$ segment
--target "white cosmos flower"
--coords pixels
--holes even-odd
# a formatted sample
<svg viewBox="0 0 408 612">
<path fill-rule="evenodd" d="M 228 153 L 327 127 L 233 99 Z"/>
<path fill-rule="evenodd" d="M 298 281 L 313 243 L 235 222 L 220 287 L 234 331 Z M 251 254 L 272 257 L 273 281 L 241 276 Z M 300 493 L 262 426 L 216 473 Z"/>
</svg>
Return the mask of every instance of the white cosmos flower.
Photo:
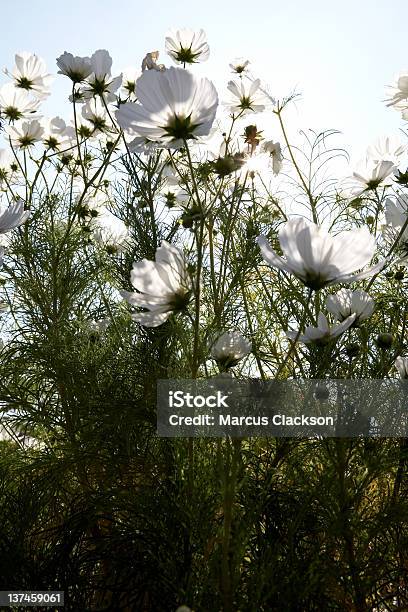
<svg viewBox="0 0 408 612">
<path fill-rule="evenodd" d="M 351 197 L 356 197 L 369 190 L 375 189 L 381 185 L 387 185 L 392 184 L 392 176 L 397 169 L 394 162 L 390 160 L 382 160 L 375 161 L 367 157 L 366 159 L 360 161 L 352 175 L 347 181 L 345 185 L 347 191 Z"/>
<path fill-rule="evenodd" d="M 320 345 L 327 344 L 342 334 L 354 323 L 356 316 L 354 313 L 340 323 L 332 326 L 329 323 L 325 315 L 321 311 L 318 316 L 317 327 L 309 326 L 305 328 L 305 333 L 298 336 L 298 332 L 294 331 L 287 331 L 286 334 L 289 339 L 293 340 L 297 339 L 300 343 L 308 344 L 312 343 Z"/>
<path fill-rule="evenodd" d="M 396 230 L 400 230 L 407 220 L 408 216 L 408 196 L 400 195 L 395 199 L 387 198 L 385 201 L 385 215 L 386 223 Z M 408 228 L 406 228 L 404 232 L 404 237 L 408 239 Z"/>
<path fill-rule="evenodd" d="M 407 379 L 408 377 L 408 358 L 399 356 L 396 359 L 394 364 L 399 373 L 401 379 Z"/>
<path fill-rule="evenodd" d="M 282 167 L 283 157 L 281 150 L 281 146 L 279 142 L 274 143 L 273 141 L 264 141 L 261 146 L 262 150 L 266 152 L 271 156 L 272 160 L 272 166 L 274 174 L 276 175 L 280 172 Z"/>
<path fill-rule="evenodd" d="M 89 331 L 93 332 L 97 334 L 101 334 L 106 331 L 112 321 L 108 318 L 103 318 L 105 319 L 97 320 L 93 320 L 93 319 L 86 321 L 86 324 L 89 330 Z"/>
<path fill-rule="evenodd" d="M 408 196 L 400 195 L 395 199 L 387 198 L 385 201 L 385 220 L 387 225 L 383 226 L 383 233 L 387 242 L 391 244 L 395 241 L 408 218 Z M 408 243 L 408 227 L 405 227 L 404 231 L 399 240 L 400 243 L 404 244 Z M 401 265 L 407 265 L 408 262 L 401 261 Z"/>
<path fill-rule="evenodd" d="M 121 85 L 122 81 L 122 74 L 114 78 L 111 73 L 112 59 L 107 50 L 96 50 L 90 59 L 92 71 L 86 79 L 86 85 L 81 91 L 82 99 L 88 99 L 94 96 L 104 96 L 107 101 L 114 101 L 116 98 L 115 93 Z"/>
<path fill-rule="evenodd" d="M 82 117 L 92 125 L 94 135 L 100 132 L 112 131 L 112 121 L 110 120 L 108 112 L 105 106 L 102 102 L 100 98 L 92 98 L 85 103 L 82 108 Z"/>
<path fill-rule="evenodd" d="M 376 247 L 375 238 L 370 233 L 367 227 L 363 227 L 345 232 L 332 236 L 321 227 L 302 218 L 292 218 L 283 225 L 279 231 L 279 240 L 285 259 L 277 254 L 264 236 L 259 236 L 257 240 L 264 258 L 269 265 L 295 275 L 308 287 L 315 290 L 337 283 L 350 283 L 370 277 L 380 270 L 384 266 L 385 260 L 365 272 L 355 273 L 371 261 L 374 255 Z"/>
<path fill-rule="evenodd" d="M 18 200 L 14 202 L 7 206 L 0 206 L 0 234 L 4 234 L 16 228 L 25 223 L 31 213 L 27 210 L 24 210 L 24 202 L 22 199 L 18 199 Z"/>
<path fill-rule="evenodd" d="M 375 306 L 375 302 L 365 291 L 359 290 L 352 291 L 352 290 L 346 288 L 342 288 L 334 295 L 328 296 L 326 300 L 326 307 L 328 311 L 334 315 L 337 320 L 342 321 L 346 319 L 352 314 L 356 314 L 355 324 L 357 324 L 368 318 L 373 314 Z"/>
<path fill-rule="evenodd" d="M 187 191 L 180 186 L 180 178 L 169 164 L 166 164 L 162 170 L 161 175 L 163 181 L 160 187 L 159 191 L 166 199 L 168 204 L 175 204 L 189 201 L 191 196 Z"/>
<path fill-rule="evenodd" d="M 146 311 L 131 314 L 133 319 L 146 327 L 156 327 L 167 321 L 171 314 L 184 308 L 190 299 L 191 283 L 183 254 L 178 249 L 167 242 L 163 240 L 161 246 L 156 251 L 156 262 L 145 259 L 138 262 L 134 262 L 131 274 L 131 283 L 138 292 L 121 291 L 121 295 L 133 306 L 145 309 Z"/>
<path fill-rule="evenodd" d="M 83 181 L 80 179 L 75 187 L 77 192 L 76 201 L 77 205 L 81 201 L 82 210 L 78 212 L 79 216 L 84 217 L 89 216 L 94 218 L 104 213 L 107 209 L 106 207 L 109 202 L 109 197 L 105 192 L 100 189 L 98 189 L 93 192 L 88 192 L 84 199 L 83 196 Z"/>
<path fill-rule="evenodd" d="M 54 151 L 62 151 L 71 148 L 75 142 L 75 131 L 73 127 L 67 126 L 64 120 L 58 116 L 51 119 L 43 119 L 41 123 L 44 129 L 42 140 L 46 147 Z"/>
<path fill-rule="evenodd" d="M 394 106 L 398 109 L 408 108 L 408 72 L 404 72 L 397 77 L 394 85 L 388 88 L 387 92 L 389 96 L 386 101 L 388 106 Z"/>
<path fill-rule="evenodd" d="M 212 346 L 211 351 L 211 355 L 213 359 L 225 367 L 232 367 L 251 352 L 251 343 L 237 331 L 223 333 Z"/>
<path fill-rule="evenodd" d="M 208 79 L 196 77 L 186 70 L 173 67 L 162 72 L 152 70 L 144 72 L 136 84 L 136 95 L 138 99 L 138 103 L 129 102 L 121 105 L 116 114 L 119 125 L 133 135 L 176 148 L 183 146 L 185 140 L 209 134 L 216 113 L 218 102 L 218 97 L 214 86 Z"/>
<path fill-rule="evenodd" d="M 91 223 L 91 227 L 95 241 L 112 253 L 123 251 L 126 247 L 129 236 L 129 232 L 127 227 L 123 221 L 117 217 L 107 209 L 101 209 L 98 215 L 92 218 Z"/>
<path fill-rule="evenodd" d="M 249 64 L 249 60 L 245 60 L 244 58 L 235 58 L 229 65 L 229 66 L 231 70 L 234 74 L 241 75 L 245 72 L 246 72 Z"/>
<path fill-rule="evenodd" d="M 15 148 L 26 148 L 35 145 L 35 143 L 41 141 L 44 131 L 44 129 L 38 120 L 33 120 L 31 121 L 20 121 L 12 125 L 6 126 L 5 130 L 11 140 L 12 143 Z"/>
<path fill-rule="evenodd" d="M 33 99 L 25 90 L 16 88 L 13 83 L 5 83 L 0 89 L 0 115 L 6 118 L 10 121 L 16 121 L 28 117 L 37 111 L 40 104 L 40 100 Z"/>
<path fill-rule="evenodd" d="M 56 62 L 59 69 L 58 73 L 67 76 L 75 83 L 79 83 L 85 80 L 92 72 L 93 68 L 89 57 L 85 57 L 73 56 L 72 54 L 65 51 L 62 55 L 57 58 Z"/>
<path fill-rule="evenodd" d="M 238 82 L 230 81 L 227 88 L 232 95 L 230 101 L 226 104 L 228 105 L 232 114 L 238 113 L 242 116 L 249 112 L 261 112 L 265 109 L 266 99 L 263 93 L 260 89 L 260 80 L 256 79 L 251 82 L 243 82 L 242 80 Z"/>
<path fill-rule="evenodd" d="M 122 71 L 122 84 L 120 92 L 126 100 L 127 97 L 133 101 L 137 100 L 136 99 L 135 91 L 136 85 L 136 81 L 141 75 L 140 71 L 133 67 L 128 67 Z"/>
<path fill-rule="evenodd" d="M 8 188 L 7 184 L 12 183 L 20 174 L 20 170 L 16 161 L 13 155 L 9 149 L 0 149 L 0 190 L 7 190 Z"/>
<path fill-rule="evenodd" d="M 383 136 L 379 138 L 371 145 L 367 148 L 367 158 L 373 160 L 374 163 L 378 163 L 382 160 L 392 161 L 396 166 L 400 163 L 401 157 L 407 152 L 407 147 L 401 143 L 400 139 L 396 136 L 391 136 Z"/>
<path fill-rule="evenodd" d="M 50 93 L 50 87 L 52 80 L 52 76 L 47 73 L 46 66 L 44 60 L 36 55 L 28 52 L 22 52 L 15 55 L 15 65 L 11 73 L 6 70 L 6 74 L 12 77 L 16 87 L 29 91 L 36 97 L 40 99 L 47 97 Z"/>
<path fill-rule="evenodd" d="M 182 29 L 178 30 L 171 30 L 166 34 L 165 43 L 166 53 L 178 64 L 186 64 L 202 62 L 208 60 L 210 52 L 205 33 L 202 29 L 195 31 L 188 29 Z"/>
</svg>

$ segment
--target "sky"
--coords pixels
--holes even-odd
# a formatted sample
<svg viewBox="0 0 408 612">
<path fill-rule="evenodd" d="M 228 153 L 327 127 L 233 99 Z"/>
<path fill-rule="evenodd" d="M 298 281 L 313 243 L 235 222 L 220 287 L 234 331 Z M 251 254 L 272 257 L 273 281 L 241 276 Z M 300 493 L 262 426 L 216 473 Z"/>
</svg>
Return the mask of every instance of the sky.
<svg viewBox="0 0 408 612">
<path fill-rule="evenodd" d="M 56 74 L 55 58 L 66 50 L 76 55 L 91 55 L 94 50 L 106 47 L 113 58 L 113 74 L 128 66 L 139 66 L 146 52 L 158 49 L 161 53 L 160 60 L 167 65 L 173 64 L 164 51 L 164 37 L 168 28 L 181 27 L 202 28 L 206 31 L 211 50 L 210 59 L 198 69 L 215 82 L 222 100 L 226 85 L 231 76 L 228 65 L 233 58 L 241 56 L 250 60 L 253 74 L 260 77 L 274 96 L 281 97 L 295 91 L 302 95 L 291 112 L 291 120 L 297 129 L 339 129 L 342 133 L 337 144 L 347 148 L 355 158 L 363 156 L 367 145 L 383 134 L 396 133 L 404 125 L 398 113 L 384 105 L 385 86 L 392 83 L 396 75 L 408 67 L 408 47 L 406 41 L 406 25 L 408 21 L 408 2 L 404 0 L 301 0 L 246 0 L 206 0 L 201 2 L 182 0 L 157 0 L 153 2 L 134 0 L 72 0 L 62 3 L 51 0 L 20 0 L 18 6 L 10 0 L 0 0 L 0 14 L 3 25 L 0 40 L 0 66 L 12 68 L 14 52 L 23 50 L 35 52 L 46 60 L 50 72 Z M 69 114 L 66 98 L 70 88 L 69 80 L 57 74 L 51 98 L 45 103 L 46 114 L 65 116 Z M 279 128 L 272 116 L 269 136 L 279 139 Z M 0 76 L 0 84 L 8 79 Z"/>
</svg>

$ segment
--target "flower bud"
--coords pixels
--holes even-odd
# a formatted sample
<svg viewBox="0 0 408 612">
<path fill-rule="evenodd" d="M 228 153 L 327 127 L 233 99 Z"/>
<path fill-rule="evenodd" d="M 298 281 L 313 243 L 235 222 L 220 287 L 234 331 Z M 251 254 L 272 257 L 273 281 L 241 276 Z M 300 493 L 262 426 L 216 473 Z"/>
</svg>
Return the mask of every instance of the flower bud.
<svg viewBox="0 0 408 612">
<path fill-rule="evenodd" d="M 359 343 L 355 342 L 356 343 L 352 343 L 348 344 L 345 348 L 345 351 L 348 357 L 351 359 L 355 357 L 359 354 L 360 350 L 360 346 Z"/>
<path fill-rule="evenodd" d="M 377 336 L 377 337 L 376 341 L 377 345 L 380 349 L 387 349 L 391 348 L 392 345 L 394 340 L 393 335 L 389 333 L 382 333 Z"/>
</svg>

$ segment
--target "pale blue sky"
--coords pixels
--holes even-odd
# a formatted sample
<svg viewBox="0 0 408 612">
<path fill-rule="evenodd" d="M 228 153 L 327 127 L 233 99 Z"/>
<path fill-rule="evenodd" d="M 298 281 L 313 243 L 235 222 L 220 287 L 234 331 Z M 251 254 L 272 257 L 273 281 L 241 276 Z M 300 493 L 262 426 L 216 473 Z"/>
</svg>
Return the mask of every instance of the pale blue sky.
<svg viewBox="0 0 408 612">
<path fill-rule="evenodd" d="M 32 51 L 44 57 L 51 72 L 56 73 L 55 58 L 65 50 L 81 55 L 88 55 L 98 48 L 108 48 L 114 60 L 114 73 L 129 65 L 139 66 L 146 51 L 160 49 L 162 61 L 170 66 L 171 60 L 164 55 L 164 35 L 168 27 L 205 28 L 211 49 L 211 59 L 200 69 L 219 86 L 230 79 L 228 64 L 233 57 L 244 56 L 251 60 L 253 72 L 265 80 L 277 95 L 288 93 L 295 88 L 302 93 L 302 99 L 297 103 L 296 118 L 299 127 L 336 128 L 344 131 L 343 143 L 352 146 L 354 154 L 358 156 L 372 140 L 383 133 L 396 132 L 402 124 L 398 113 L 384 106 L 384 85 L 391 83 L 395 74 L 408 66 L 408 51 L 406 28 L 408 21 L 408 2 L 404 0 L 311 0 L 307 1 L 236 0 L 229 2 L 214 0 L 195 2 L 184 0 L 129 1 L 95 0 L 59 2 L 55 0 L 21 0 L 17 3 L 9 0 L 1 0 L 0 13 L 3 26 L 0 38 L 0 65 L 12 68 L 14 51 L 24 50 Z M 63 77 L 57 75 L 52 98 L 45 105 L 50 114 L 68 115 L 68 109 L 63 102 L 70 85 Z M 275 125 L 272 130 L 278 138 L 278 129 Z"/>
</svg>

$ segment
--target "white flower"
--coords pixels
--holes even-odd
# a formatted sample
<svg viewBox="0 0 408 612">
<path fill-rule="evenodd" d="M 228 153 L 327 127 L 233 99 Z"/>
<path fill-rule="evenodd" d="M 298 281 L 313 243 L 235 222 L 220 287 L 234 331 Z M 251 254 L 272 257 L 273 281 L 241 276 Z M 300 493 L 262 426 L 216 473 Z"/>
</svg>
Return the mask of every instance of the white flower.
<svg viewBox="0 0 408 612">
<path fill-rule="evenodd" d="M 235 58 L 229 65 L 229 66 L 231 70 L 234 74 L 241 75 L 248 70 L 247 69 L 247 68 L 249 64 L 249 60 L 245 60 L 244 58 Z"/>
<path fill-rule="evenodd" d="M 249 173 L 250 177 L 254 178 L 254 176 L 258 174 L 261 175 L 265 173 L 270 173 L 270 164 L 271 160 L 270 156 L 266 153 L 261 153 L 261 152 L 242 158 L 243 162 L 240 168 L 240 173 L 241 177 L 245 177 L 246 174 Z"/>
<path fill-rule="evenodd" d="M 9 149 L 0 149 L 0 190 L 6 189 L 8 188 L 7 184 L 9 184 L 19 175 L 20 171 L 17 163 L 14 157 Z"/>
<path fill-rule="evenodd" d="M 129 67 L 122 71 L 122 81 L 121 92 L 125 98 L 129 98 L 135 101 L 135 95 L 136 81 L 141 75 L 140 71 L 133 67 Z"/>
<path fill-rule="evenodd" d="M 44 132 L 43 128 L 38 120 L 33 120 L 31 121 L 20 121 L 12 125 L 6 126 L 5 130 L 9 137 L 14 147 L 19 148 L 26 148 L 32 146 L 37 142 L 41 141 Z"/>
<path fill-rule="evenodd" d="M 22 52 L 15 55 L 15 66 L 10 74 L 6 69 L 6 74 L 12 77 L 16 87 L 32 92 L 35 97 L 42 99 L 48 96 L 50 92 L 50 85 L 52 81 L 51 75 L 47 73 L 44 60 L 36 55 L 28 52 Z"/>
<path fill-rule="evenodd" d="M 83 182 L 79 180 L 77 186 L 78 194 L 76 198 L 77 205 L 80 201 L 81 210 L 78 212 L 79 216 L 84 217 L 88 216 L 96 218 L 99 215 L 103 215 L 107 209 L 106 206 L 109 202 L 109 198 L 107 194 L 100 189 L 97 189 L 93 192 L 88 192 L 84 199 L 83 196 Z"/>
<path fill-rule="evenodd" d="M 364 160 L 360 161 L 355 170 L 350 178 L 346 187 L 352 197 L 356 197 L 360 195 L 365 191 L 375 189 L 382 184 L 392 184 L 391 176 L 397 168 L 392 160 L 380 160 L 376 161 L 368 158 Z"/>
<path fill-rule="evenodd" d="M 266 99 L 260 88 L 260 80 L 257 79 L 249 83 L 245 83 L 241 80 L 240 82 L 230 81 L 227 88 L 232 94 L 232 98 L 227 104 L 230 108 L 231 113 L 239 113 L 243 115 L 250 111 L 255 112 L 260 112 L 265 109 Z"/>
<path fill-rule="evenodd" d="M 375 307 L 375 302 L 365 291 L 359 290 L 352 291 L 352 290 L 346 288 L 342 288 L 334 295 L 327 296 L 326 305 L 328 311 L 334 315 L 337 320 L 342 321 L 346 319 L 352 314 L 356 314 L 355 324 L 358 324 L 372 315 Z"/>
<path fill-rule="evenodd" d="M 110 131 L 112 130 L 112 123 L 109 117 L 109 115 L 105 106 L 102 102 L 100 98 L 92 98 L 83 105 L 82 110 L 82 117 L 93 126 L 93 135 L 103 132 Z"/>
<path fill-rule="evenodd" d="M 406 108 L 408 107 L 408 73 L 403 73 L 398 76 L 394 85 L 387 89 L 390 96 L 387 100 L 387 106 L 395 106 L 397 109 Z"/>
<path fill-rule="evenodd" d="M 305 344 L 314 343 L 320 345 L 329 343 L 335 338 L 339 336 L 351 326 L 355 322 L 356 315 L 352 314 L 339 324 L 330 326 L 326 317 L 321 311 L 318 316 L 317 327 L 309 326 L 305 328 L 305 333 L 298 336 L 298 332 L 294 331 L 290 331 L 286 332 L 287 337 L 292 340 L 298 339 L 296 340 Z"/>
<path fill-rule="evenodd" d="M 54 151 L 62 151 L 71 148 L 75 141 L 75 130 L 71 127 L 66 125 L 65 121 L 59 117 L 55 117 L 51 119 L 43 119 L 42 124 L 44 131 L 42 139 L 46 147 Z"/>
<path fill-rule="evenodd" d="M 0 208 L 0 234 L 6 233 L 16 228 L 25 223 L 31 213 L 27 210 L 24 210 L 24 201 L 21 199 L 19 199 L 15 202 L 10 204 L 9 206 Z"/>
<path fill-rule="evenodd" d="M 401 158 L 407 150 L 406 146 L 402 144 L 398 137 L 394 136 L 385 136 L 381 137 L 367 149 L 367 158 L 378 164 L 382 160 L 392 161 L 397 166 Z"/>
<path fill-rule="evenodd" d="M 88 327 L 89 331 L 96 333 L 96 334 L 100 334 L 106 331 L 106 330 L 109 326 L 111 322 L 110 318 L 105 318 L 97 321 L 92 319 L 86 322 Z"/>
<path fill-rule="evenodd" d="M 190 194 L 180 186 L 180 177 L 176 174 L 174 169 L 167 163 L 163 168 L 161 174 L 163 181 L 160 187 L 159 191 L 166 199 L 168 206 L 178 204 L 176 203 L 188 202 L 190 199 Z"/>
<path fill-rule="evenodd" d="M 146 69 L 149 70 L 154 70 L 161 71 L 165 70 L 165 66 L 162 64 L 156 64 L 159 56 L 159 51 L 153 51 L 148 53 L 147 53 L 142 62 L 141 68 L 143 73 Z"/>
<path fill-rule="evenodd" d="M 279 240 L 285 259 L 278 255 L 272 248 L 264 236 L 259 236 L 257 240 L 264 258 L 271 266 L 295 275 L 307 286 L 315 290 L 337 283 L 350 283 L 370 277 L 380 270 L 385 265 L 384 261 L 364 272 L 354 273 L 370 262 L 375 252 L 376 245 L 375 238 L 370 233 L 367 227 L 363 227 L 331 236 L 321 227 L 302 218 L 293 218 L 284 224 L 279 233 Z"/>
<path fill-rule="evenodd" d="M 92 218 L 91 225 L 91 229 L 93 229 L 93 236 L 96 241 L 110 252 L 115 253 L 121 251 L 126 247 L 129 234 L 128 228 L 122 220 L 117 217 L 107 209 L 103 209 L 98 215 Z"/>
<path fill-rule="evenodd" d="M 122 75 L 115 77 L 111 76 L 112 59 L 107 50 L 96 50 L 90 59 L 92 71 L 86 80 L 86 87 L 80 92 L 85 100 L 96 95 L 103 96 L 109 101 L 115 101 L 115 93 L 121 85 L 122 79 Z"/>
<path fill-rule="evenodd" d="M 121 105 L 116 114 L 119 125 L 133 135 L 137 135 L 152 141 L 175 147 L 183 146 L 185 140 L 209 134 L 217 110 L 218 98 L 214 85 L 208 79 L 196 77 L 186 70 L 173 67 L 163 72 L 158 72 L 153 70 L 144 72 L 136 84 L 136 93 L 139 103 L 129 102 Z"/>
<path fill-rule="evenodd" d="M 400 375 L 401 380 L 402 379 L 407 379 L 408 377 L 408 358 L 399 356 L 396 359 L 394 364 Z"/>
<path fill-rule="evenodd" d="M 272 159 L 272 166 L 274 174 L 277 175 L 281 170 L 282 166 L 283 156 L 281 150 L 281 146 L 279 142 L 274 143 L 273 141 L 266 141 L 262 143 L 262 149 L 270 155 Z"/>
<path fill-rule="evenodd" d="M 25 90 L 16 88 L 13 83 L 7 83 L 0 88 L 0 114 L 10 121 L 16 121 L 29 116 L 36 112 L 41 101 L 31 98 Z"/>
<path fill-rule="evenodd" d="M 388 197 L 385 201 L 385 215 L 386 223 L 398 232 L 403 227 L 407 220 L 408 216 L 408 196 L 400 195 L 394 200 Z M 408 227 L 404 229 L 404 233 L 401 239 L 406 241 L 408 238 Z"/>
<path fill-rule="evenodd" d="M 212 347 L 211 351 L 211 355 L 213 359 L 225 367 L 232 367 L 238 363 L 243 358 L 251 352 L 251 343 L 237 331 L 230 332 L 226 332 L 219 337 Z"/>
<path fill-rule="evenodd" d="M 79 83 L 86 79 L 91 74 L 93 69 L 91 63 L 90 57 L 83 57 L 73 56 L 71 53 L 65 52 L 56 60 L 57 65 L 60 69 L 57 73 L 67 76 L 75 83 Z"/>
<path fill-rule="evenodd" d="M 138 292 L 121 291 L 122 296 L 133 306 L 144 308 L 147 312 L 132 313 L 132 319 L 147 327 L 156 327 L 167 321 L 171 314 L 184 308 L 190 299 L 191 283 L 183 254 L 175 247 L 163 240 L 161 246 L 156 251 L 156 262 L 145 259 L 138 262 L 134 262 L 131 274 L 131 283 Z"/>
<path fill-rule="evenodd" d="M 165 46 L 167 54 L 178 64 L 196 63 L 205 61 L 209 58 L 210 50 L 206 38 L 206 34 L 202 29 L 195 31 L 188 29 L 182 29 L 178 30 L 170 30 L 167 34 L 165 40 Z"/>
</svg>

